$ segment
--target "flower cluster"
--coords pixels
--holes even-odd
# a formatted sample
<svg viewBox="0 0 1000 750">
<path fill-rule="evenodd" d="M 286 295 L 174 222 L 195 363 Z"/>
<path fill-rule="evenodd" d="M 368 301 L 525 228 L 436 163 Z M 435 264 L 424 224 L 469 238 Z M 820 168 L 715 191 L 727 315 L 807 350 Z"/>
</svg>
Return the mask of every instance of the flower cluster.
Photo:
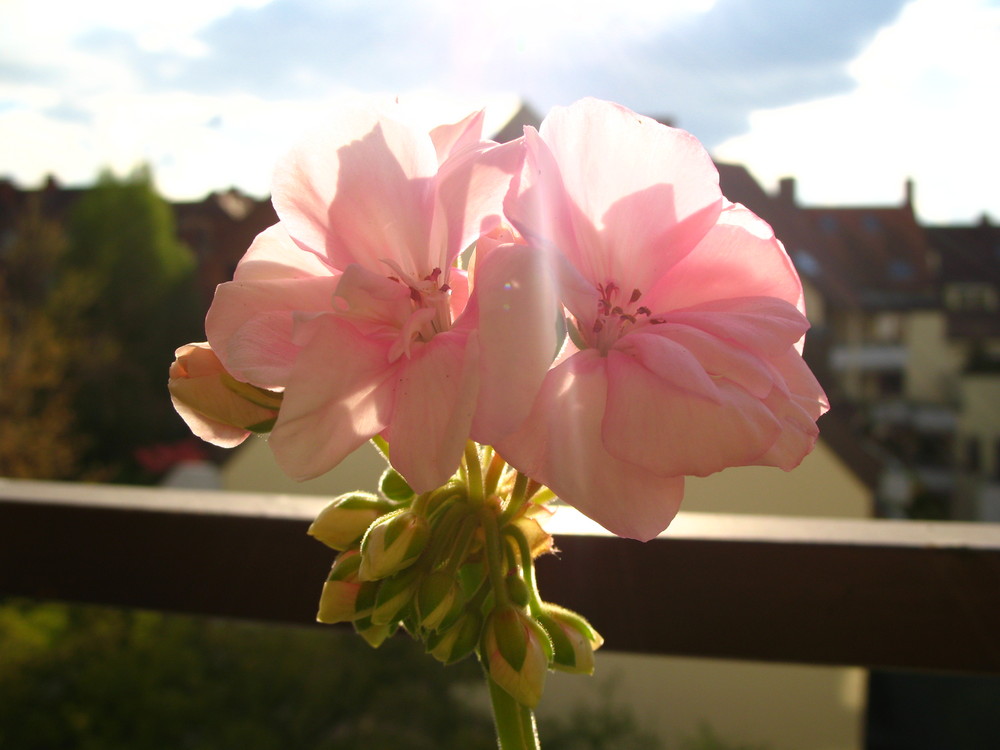
<svg viewBox="0 0 1000 750">
<path fill-rule="evenodd" d="M 604 642 L 582 616 L 540 599 L 533 571 L 533 559 L 553 549 L 553 540 L 539 522 L 550 512 L 539 502 L 546 491 L 513 472 L 492 449 L 469 447 L 463 472 L 438 489 L 417 495 L 393 468 L 383 475 L 379 495 L 357 492 L 338 497 L 323 510 L 309 529 L 309 534 L 338 552 L 322 591 L 317 618 L 322 623 L 349 622 L 366 641 L 376 647 L 401 626 L 441 662 L 449 665 L 478 651 L 491 680 L 523 706 L 534 709 L 540 699 L 548 669 L 590 674 L 594 667 L 593 652 Z"/>
<path fill-rule="evenodd" d="M 443 487 L 458 470 L 468 440 L 493 446 L 505 461 L 617 534 L 647 540 L 666 528 L 682 500 L 684 475 L 706 475 L 734 465 L 771 465 L 791 470 L 811 449 L 817 436 L 816 419 L 828 408 L 825 395 L 799 354 L 807 326 L 799 277 L 769 226 L 745 208 L 724 200 L 710 156 L 692 136 L 607 102 L 590 99 L 553 111 L 538 129 L 502 146 L 482 139 L 482 114 L 427 131 L 414 126 L 404 113 L 363 106 L 342 111 L 334 124 L 301 143 L 276 169 L 272 199 L 280 221 L 256 238 L 229 282 L 219 286 L 207 320 L 208 342 L 179 349 L 170 387 L 178 409 L 199 436 L 229 446 L 255 431 L 266 431 L 278 463 L 291 476 L 302 480 L 323 474 L 367 440 L 380 436 L 391 446 L 390 463 L 419 494 Z"/>
<path fill-rule="evenodd" d="M 678 511 L 685 475 L 706 475 L 734 465 L 772 465 L 791 470 L 812 449 L 827 398 L 800 356 L 807 324 L 799 278 L 771 229 L 748 210 L 723 199 L 712 160 L 693 137 L 608 102 L 588 99 L 552 112 L 538 129 L 502 146 L 483 139 L 481 113 L 428 131 L 415 126 L 399 108 L 353 107 L 291 153 L 276 169 L 272 199 L 280 221 L 258 236 L 227 283 L 220 285 L 206 320 L 208 342 L 179 348 L 169 387 L 177 409 L 196 434 L 218 445 L 235 446 L 252 433 L 266 433 L 280 467 L 298 480 L 319 476 L 371 439 L 391 462 L 377 495 L 358 491 L 336 499 L 315 521 L 309 533 L 339 552 L 322 591 L 318 616 L 321 622 L 349 622 L 374 647 L 401 626 L 445 664 L 476 653 L 486 670 L 501 748 L 537 748 L 531 710 L 538 702 L 548 668 L 590 673 L 601 638 L 582 617 L 539 598 L 532 561 L 553 546 L 539 522 L 555 495 L 617 534 L 644 540 L 660 534 Z"/>
</svg>

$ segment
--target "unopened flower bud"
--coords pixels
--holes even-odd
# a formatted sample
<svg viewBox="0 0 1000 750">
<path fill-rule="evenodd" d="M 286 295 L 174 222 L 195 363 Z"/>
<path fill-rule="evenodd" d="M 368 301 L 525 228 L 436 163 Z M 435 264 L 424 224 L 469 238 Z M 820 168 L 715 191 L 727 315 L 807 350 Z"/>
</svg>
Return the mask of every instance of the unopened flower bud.
<svg viewBox="0 0 1000 750">
<path fill-rule="evenodd" d="M 357 576 L 361 555 L 355 550 L 340 554 L 335 561 L 321 594 L 317 622 L 329 624 L 351 621 L 355 618 L 358 595 L 362 585 Z"/>
<path fill-rule="evenodd" d="M 530 599 L 530 592 L 527 584 L 517 570 L 512 570 L 506 577 L 505 581 L 508 595 L 511 601 L 515 604 L 521 607 L 526 607 Z"/>
<path fill-rule="evenodd" d="M 405 608 L 409 605 L 415 594 L 419 578 L 417 571 L 411 568 L 381 580 L 379 584 L 374 606 L 371 613 L 371 620 L 374 625 L 385 625 L 397 622 L 403 618 Z"/>
<path fill-rule="evenodd" d="M 473 652 L 480 641 L 482 628 L 482 618 L 474 612 L 468 612 L 463 615 L 449 628 L 437 633 L 431 634 L 426 641 L 429 653 L 435 658 L 447 666 L 467 657 Z"/>
<path fill-rule="evenodd" d="M 551 645 L 545 632 L 533 619 L 511 605 L 494 609 L 488 618 L 483 635 L 482 651 L 491 679 L 523 706 L 534 709 L 540 701 L 551 656 Z"/>
<path fill-rule="evenodd" d="M 365 639 L 373 648 L 377 648 L 390 635 L 396 630 L 396 623 L 378 625 L 372 622 L 371 616 L 375 606 L 380 583 L 375 581 L 362 581 L 355 604 L 355 616 L 353 623 L 355 631 Z"/>
<path fill-rule="evenodd" d="M 576 613 L 553 604 L 545 603 L 544 614 L 537 619 L 549 636 L 553 646 L 552 667 L 559 670 L 574 673 L 592 674 L 594 670 L 594 653 L 603 643 L 603 639 L 585 619 Z"/>
<path fill-rule="evenodd" d="M 466 600 L 454 575 L 442 570 L 427 575 L 421 582 L 417 597 L 418 622 L 421 627 L 427 630 L 447 629 L 461 613 Z"/>
<path fill-rule="evenodd" d="M 229 448 L 239 445 L 253 432 L 268 432 L 274 425 L 283 395 L 235 380 L 225 369 L 207 342 L 186 344 L 175 351 L 175 360 L 170 366 L 168 388 L 175 409 L 195 435 L 210 443 Z"/>
<path fill-rule="evenodd" d="M 363 580 L 377 580 L 388 576 L 411 565 L 419 557 L 426 545 L 430 535 L 430 528 L 427 519 L 406 509 L 385 515 L 370 527 L 361 542 L 362 559 L 359 576 Z"/>
<path fill-rule="evenodd" d="M 348 549 L 361 539 L 368 527 L 380 516 L 391 508 L 390 504 L 369 493 L 355 492 L 339 496 L 326 506 L 318 515 L 308 530 L 308 534 L 330 547 L 337 550 Z"/>
</svg>

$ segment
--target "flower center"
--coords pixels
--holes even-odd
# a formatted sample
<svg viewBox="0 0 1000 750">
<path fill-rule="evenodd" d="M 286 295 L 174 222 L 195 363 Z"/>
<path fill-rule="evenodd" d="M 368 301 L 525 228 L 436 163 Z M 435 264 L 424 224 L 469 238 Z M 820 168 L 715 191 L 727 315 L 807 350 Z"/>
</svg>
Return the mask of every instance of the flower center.
<svg viewBox="0 0 1000 750">
<path fill-rule="evenodd" d="M 596 316 L 591 326 L 581 328 L 578 322 L 575 330 L 584 344 L 583 348 L 589 347 L 598 349 L 605 356 L 615 342 L 635 327 L 664 322 L 662 318 L 654 318 L 649 307 L 639 304 L 643 293 L 638 289 L 634 289 L 627 297 L 620 287 L 612 281 L 597 285 L 598 296 Z"/>
<path fill-rule="evenodd" d="M 427 342 L 435 335 L 450 329 L 452 321 L 449 301 L 450 289 L 448 283 L 441 283 L 442 272 L 441 268 L 435 268 L 421 280 L 406 273 L 394 262 L 387 259 L 382 259 L 395 273 L 389 279 L 408 287 L 412 306 L 411 311 L 401 323 L 399 337 L 390 350 L 389 358 L 391 362 L 405 354 L 409 356 L 410 346 L 414 341 Z"/>
</svg>

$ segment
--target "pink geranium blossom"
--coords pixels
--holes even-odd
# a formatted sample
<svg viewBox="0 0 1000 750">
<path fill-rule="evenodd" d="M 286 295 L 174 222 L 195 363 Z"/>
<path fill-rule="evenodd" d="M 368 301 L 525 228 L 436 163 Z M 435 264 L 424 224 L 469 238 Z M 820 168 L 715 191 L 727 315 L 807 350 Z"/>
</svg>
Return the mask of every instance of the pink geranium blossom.
<svg viewBox="0 0 1000 750">
<path fill-rule="evenodd" d="M 525 427 L 497 444 L 505 459 L 617 534 L 647 540 L 667 526 L 682 500 L 684 475 L 707 475 L 730 466 L 763 464 L 792 469 L 811 449 L 818 434 L 815 421 L 828 407 L 824 393 L 799 356 L 806 323 L 800 281 L 784 250 L 767 225 L 742 206 L 726 203 L 719 190 L 717 170 L 694 137 L 607 102 L 585 100 L 551 113 L 538 132 L 526 130 L 526 165 L 506 204 L 508 218 L 529 241 L 548 253 L 569 315 L 570 340 L 557 365 L 547 375 Z"/>
<path fill-rule="evenodd" d="M 526 370 L 517 363 L 509 330 L 533 330 L 542 305 L 555 310 L 555 293 L 544 294 L 544 275 L 537 273 L 538 253 L 512 243 L 497 248 L 478 266 L 473 290 L 454 261 L 470 243 L 499 226 L 503 195 L 524 158 L 521 142 L 501 146 L 481 140 L 481 115 L 426 132 L 398 113 L 363 107 L 342 111 L 334 126 L 303 142 L 277 167 L 272 197 L 280 222 L 259 236 L 237 269 L 233 282 L 220 286 L 207 321 L 208 337 L 228 370 L 238 379 L 284 392 L 283 404 L 269 442 L 282 468 L 299 480 L 322 474 L 371 437 L 382 434 L 391 444 L 391 462 L 418 492 L 442 485 L 457 468 L 473 423 L 486 438 L 512 430 L 526 414 L 555 349 L 554 331 L 523 336 L 517 343 L 536 364 Z"/>
</svg>

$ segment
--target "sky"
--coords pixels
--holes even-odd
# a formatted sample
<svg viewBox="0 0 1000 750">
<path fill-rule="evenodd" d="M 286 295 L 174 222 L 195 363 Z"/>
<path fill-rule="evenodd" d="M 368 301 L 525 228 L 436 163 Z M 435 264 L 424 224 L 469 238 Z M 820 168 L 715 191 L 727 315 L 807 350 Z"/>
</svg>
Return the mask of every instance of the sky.
<svg viewBox="0 0 1000 750">
<path fill-rule="evenodd" d="M 795 176 L 799 201 L 806 205 L 894 205 L 903 202 L 905 179 L 914 179 L 917 217 L 930 224 L 977 222 L 984 213 L 1000 222 L 1000 119 L 995 76 L 1000 69 L 1000 0 L 417 0 L 173 0 L 169 4 L 114 0 L 0 0 L 0 174 L 23 187 L 37 187 L 50 173 L 66 185 L 90 185 L 103 167 L 123 174 L 141 162 L 151 164 L 160 190 L 172 200 L 191 200 L 233 186 L 258 196 L 266 195 L 273 165 L 297 137 L 331 114 L 342 97 L 361 93 L 422 101 L 440 122 L 486 106 L 489 126 L 499 127 L 523 100 L 540 114 L 588 95 L 617 101 L 641 113 L 667 118 L 697 136 L 718 160 L 744 164 L 768 190 L 783 176 Z"/>
</svg>

